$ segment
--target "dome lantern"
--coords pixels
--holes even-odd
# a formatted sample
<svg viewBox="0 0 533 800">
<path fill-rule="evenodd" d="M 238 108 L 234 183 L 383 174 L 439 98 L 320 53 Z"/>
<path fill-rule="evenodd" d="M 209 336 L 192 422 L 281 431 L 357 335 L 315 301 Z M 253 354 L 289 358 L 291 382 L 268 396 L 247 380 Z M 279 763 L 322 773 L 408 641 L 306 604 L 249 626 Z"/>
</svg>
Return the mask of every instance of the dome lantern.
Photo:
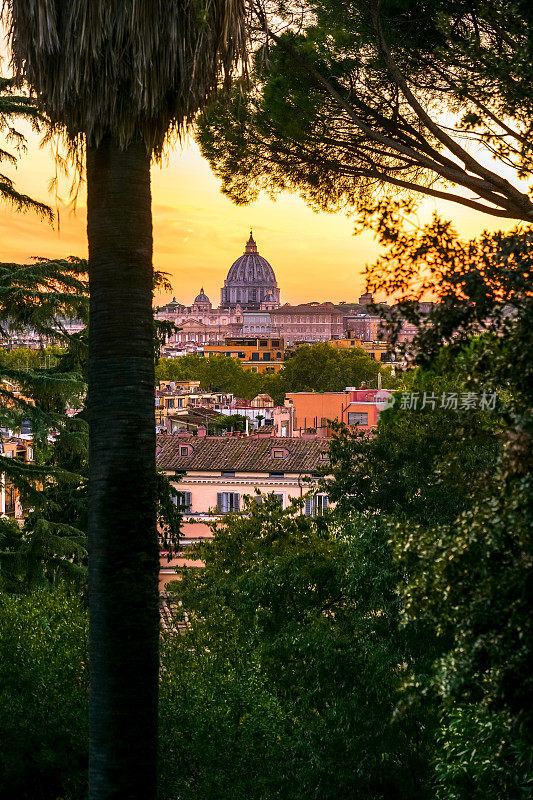
<svg viewBox="0 0 533 800">
<path fill-rule="evenodd" d="M 248 241 L 245 246 L 245 254 L 250 253 L 257 253 L 257 246 L 255 240 L 253 239 L 252 230 L 250 230 L 250 236 Z"/>
</svg>

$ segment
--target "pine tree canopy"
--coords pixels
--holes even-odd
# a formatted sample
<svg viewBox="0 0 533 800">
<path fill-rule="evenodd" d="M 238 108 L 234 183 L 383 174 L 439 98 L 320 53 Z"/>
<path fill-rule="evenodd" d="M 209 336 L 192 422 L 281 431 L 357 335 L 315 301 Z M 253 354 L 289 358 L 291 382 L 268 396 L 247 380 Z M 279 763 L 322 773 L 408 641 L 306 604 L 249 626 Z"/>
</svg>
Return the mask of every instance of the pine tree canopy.
<svg viewBox="0 0 533 800">
<path fill-rule="evenodd" d="M 31 123 L 34 130 L 39 130 L 42 118 L 36 107 L 34 100 L 20 90 L 20 81 L 0 76 L 0 133 L 13 148 L 9 150 L 0 147 L 0 164 L 4 162 L 10 165 L 16 165 L 18 155 L 26 148 L 26 140 L 24 136 L 15 126 L 15 120 L 25 120 Z M 39 202 L 24 194 L 19 193 L 16 189 L 12 179 L 0 171 L 0 199 L 4 200 L 18 211 L 33 211 L 42 217 L 52 219 L 52 212 L 47 205 Z"/>
<path fill-rule="evenodd" d="M 495 216 L 533 221 L 533 203 L 522 180 L 531 173 L 533 104 L 532 79 L 532 22 L 528 2 L 486 0 L 474 6 L 440 0 L 423 3 L 369 0 L 345 3 L 338 0 L 291 4 L 256 10 L 256 46 L 250 80 L 242 82 L 203 113 L 198 140 L 224 190 L 237 204 L 251 201 L 262 191 L 272 195 L 284 190 L 297 191 L 312 207 L 335 211 L 363 207 L 387 189 L 446 199 Z"/>
</svg>

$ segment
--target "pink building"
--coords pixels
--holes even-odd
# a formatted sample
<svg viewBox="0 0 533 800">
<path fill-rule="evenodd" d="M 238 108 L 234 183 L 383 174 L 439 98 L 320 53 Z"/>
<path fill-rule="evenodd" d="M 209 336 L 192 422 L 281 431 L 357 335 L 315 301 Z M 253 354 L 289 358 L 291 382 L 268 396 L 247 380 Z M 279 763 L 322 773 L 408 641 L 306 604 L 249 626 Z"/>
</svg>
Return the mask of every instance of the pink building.
<svg viewBox="0 0 533 800">
<path fill-rule="evenodd" d="M 184 518 L 182 543 L 184 547 L 212 536 L 209 524 L 229 513 L 243 513 L 245 496 L 261 501 L 257 491 L 264 495 L 273 494 L 284 509 L 295 498 L 304 498 L 304 513 L 312 517 L 323 513 L 328 505 L 327 496 L 319 490 L 319 474 L 326 472 L 329 465 L 329 446 L 326 440 L 283 439 L 257 436 L 239 438 L 160 434 L 157 438 L 157 465 L 170 479 L 175 488 L 181 493 L 180 502 L 183 507 Z"/>
</svg>

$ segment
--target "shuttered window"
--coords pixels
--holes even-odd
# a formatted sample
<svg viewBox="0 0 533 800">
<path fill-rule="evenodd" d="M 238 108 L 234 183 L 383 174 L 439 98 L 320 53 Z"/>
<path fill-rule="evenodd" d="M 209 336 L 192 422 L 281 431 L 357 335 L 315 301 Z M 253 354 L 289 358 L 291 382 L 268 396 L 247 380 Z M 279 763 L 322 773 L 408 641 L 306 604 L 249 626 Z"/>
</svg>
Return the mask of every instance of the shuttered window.
<svg viewBox="0 0 533 800">
<path fill-rule="evenodd" d="M 174 495 L 172 499 L 174 503 L 181 511 L 189 513 L 191 512 L 191 492 L 181 492 L 176 496 Z"/>
<path fill-rule="evenodd" d="M 238 512 L 240 507 L 240 496 L 238 493 L 226 492 L 217 493 L 217 505 L 219 513 L 225 514 L 226 513 Z"/>
<path fill-rule="evenodd" d="M 318 494 L 305 500 L 305 515 L 314 517 L 323 515 L 328 506 L 328 499 L 326 494 Z"/>
</svg>

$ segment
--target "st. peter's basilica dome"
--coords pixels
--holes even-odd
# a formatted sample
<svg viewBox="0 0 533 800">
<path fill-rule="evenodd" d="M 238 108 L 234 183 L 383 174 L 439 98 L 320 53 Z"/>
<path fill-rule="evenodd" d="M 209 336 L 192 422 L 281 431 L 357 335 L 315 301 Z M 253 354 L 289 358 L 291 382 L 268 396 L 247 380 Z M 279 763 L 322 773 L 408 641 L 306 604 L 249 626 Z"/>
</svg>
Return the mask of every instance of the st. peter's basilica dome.
<svg viewBox="0 0 533 800">
<path fill-rule="evenodd" d="M 256 244 L 250 231 L 250 237 L 245 247 L 244 253 L 231 266 L 221 292 L 221 307 L 225 308 L 234 307 L 238 305 L 244 310 L 258 310 L 263 300 L 279 304 L 280 293 L 273 269 L 267 260 L 258 253 Z"/>
</svg>

